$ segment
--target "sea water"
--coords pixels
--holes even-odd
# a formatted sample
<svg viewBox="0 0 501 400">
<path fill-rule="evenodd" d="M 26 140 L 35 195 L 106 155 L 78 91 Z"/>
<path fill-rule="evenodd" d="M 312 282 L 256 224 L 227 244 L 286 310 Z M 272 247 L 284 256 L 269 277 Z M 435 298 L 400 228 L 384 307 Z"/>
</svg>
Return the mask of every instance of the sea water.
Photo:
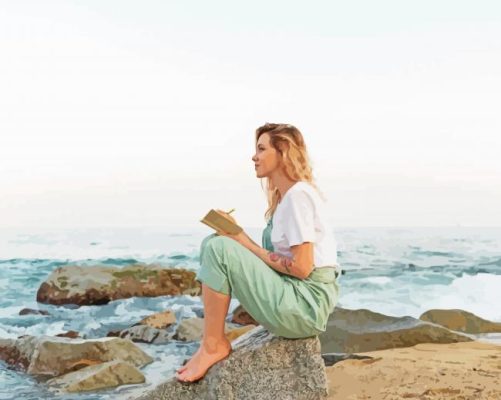
<svg viewBox="0 0 501 400">
<path fill-rule="evenodd" d="M 209 228 L 105 228 L 65 230 L 59 229 L 0 229 L 0 338 L 16 338 L 22 335 L 54 335 L 72 330 L 89 339 L 103 337 L 110 331 L 125 328 L 153 313 L 168 310 L 174 311 L 178 321 L 200 315 L 202 305 L 199 296 L 164 296 L 152 298 L 135 297 L 111 302 L 100 306 L 55 306 L 36 303 L 36 291 L 53 269 L 66 264 L 124 266 L 133 263 L 153 263 L 173 268 L 184 268 L 195 271 L 199 268 L 199 246 L 204 237 L 212 232 Z M 485 319 L 501 322 L 501 228 L 457 228 L 342 228 L 334 231 L 338 246 L 338 260 L 344 270 L 340 280 L 341 291 L 338 306 L 351 309 L 363 308 L 393 316 L 411 316 L 418 318 L 425 311 L 435 308 L 467 310 Z M 164 345 L 136 344 L 154 358 L 154 362 L 141 369 L 146 378 L 146 384 L 125 386 L 105 391 L 66 395 L 57 395 L 48 391 L 45 385 L 26 374 L 9 369 L 0 360 L 0 400 L 13 399 L 105 399 L 126 398 L 173 376 L 177 367 L 196 350 L 199 344 L 174 341 Z M 20 310 L 25 307 L 49 311 L 49 315 L 19 315 Z M 262 227 L 245 229 L 253 240 L 261 244 Z M 501 342 L 501 334 L 478 335 L 479 340 Z M 234 298 L 231 302 L 228 318 L 238 303 Z"/>
</svg>

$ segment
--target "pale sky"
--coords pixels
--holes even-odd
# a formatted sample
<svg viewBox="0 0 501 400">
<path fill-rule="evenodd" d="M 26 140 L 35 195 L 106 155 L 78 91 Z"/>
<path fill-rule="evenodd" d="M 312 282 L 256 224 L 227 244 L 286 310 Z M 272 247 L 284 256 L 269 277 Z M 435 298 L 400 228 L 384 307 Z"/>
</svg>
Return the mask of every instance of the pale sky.
<svg viewBox="0 0 501 400">
<path fill-rule="evenodd" d="M 501 226 L 501 4 L 497 1 L 255 1 L 246 3 L 230 1 L 65 1 L 2 1 L 0 5 L 0 226 L 13 227 L 195 226 L 210 208 L 235 209 L 235 217 L 242 226 L 263 227 L 266 202 L 252 163 L 255 129 L 266 122 L 292 123 L 302 131 L 310 153 L 317 182 L 328 199 L 331 227 L 386 226 Z"/>
</svg>

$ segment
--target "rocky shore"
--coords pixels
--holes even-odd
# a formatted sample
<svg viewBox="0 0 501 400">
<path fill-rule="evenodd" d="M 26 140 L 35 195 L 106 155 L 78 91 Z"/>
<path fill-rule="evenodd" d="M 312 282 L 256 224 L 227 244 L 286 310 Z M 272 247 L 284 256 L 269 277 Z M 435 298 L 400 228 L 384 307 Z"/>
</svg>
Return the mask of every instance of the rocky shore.
<svg viewBox="0 0 501 400">
<path fill-rule="evenodd" d="M 240 305 L 233 312 L 231 321 L 226 323 L 225 333 L 232 344 L 233 351 L 228 358 L 212 367 L 199 383 L 188 385 L 177 382 L 173 376 L 129 399 L 264 398 L 285 399 L 398 399 L 405 398 L 428 399 L 500 399 L 501 345 L 477 342 L 475 334 L 501 332 L 501 323 L 488 321 L 464 310 L 429 310 L 417 318 L 388 316 L 365 309 L 353 310 L 337 307 L 330 316 L 326 332 L 317 337 L 294 340 L 275 337 L 258 324 Z M 203 327 L 203 312 L 197 317 L 178 320 L 172 309 L 149 314 L 128 327 L 109 331 L 105 337 L 89 339 L 80 337 L 79 332 L 71 331 L 55 336 L 21 336 L 16 339 L 0 339 L 0 358 L 8 367 L 31 375 L 56 393 L 96 391 L 131 384 L 139 385 L 147 383 L 141 369 L 154 360 L 135 343 L 160 346 L 175 342 L 196 342 L 200 340 Z M 56 268 L 40 286 L 37 295 L 38 302 L 56 305 L 101 305 L 113 300 L 136 296 L 199 295 L 201 290 L 193 272 L 176 268 L 171 269 L 152 265 L 133 265 L 122 268 L 104 266 L 82 267 L 70 265 Z M 19 315 L 49 316 L 45 310 L 22 309 Z"/>
</svg>

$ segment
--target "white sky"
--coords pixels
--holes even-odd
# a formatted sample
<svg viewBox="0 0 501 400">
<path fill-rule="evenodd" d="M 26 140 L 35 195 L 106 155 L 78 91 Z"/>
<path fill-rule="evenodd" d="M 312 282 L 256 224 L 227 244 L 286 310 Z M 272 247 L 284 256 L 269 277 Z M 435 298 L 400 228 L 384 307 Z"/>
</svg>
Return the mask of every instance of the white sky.
<svg viewBox="0 0 501 400">
<path fill-rule="evenodd" d="M 265 122 L 294 123 L 304 134 L 319 186 L 328 197 L 332 228 L 352 226 L 501 226 L 501 4 L 497 1 L 255 1 L 246 3 L 230 1 L 65 1 L 2 1 L 0 5 L 0 223 L 2 227 L 195 226 L 209 208 L 236 209 L 235 216 L 243 226 L 262 227 L 266 203 L 251 160 L 254 149 L 254 130 Z"/>
</svg>

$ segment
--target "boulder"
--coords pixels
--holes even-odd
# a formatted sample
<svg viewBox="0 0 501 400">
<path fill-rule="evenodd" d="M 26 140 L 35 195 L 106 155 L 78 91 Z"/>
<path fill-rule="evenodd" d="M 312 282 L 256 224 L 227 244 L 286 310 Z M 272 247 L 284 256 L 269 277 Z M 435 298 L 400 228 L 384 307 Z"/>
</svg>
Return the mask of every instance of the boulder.
<svg viewBox="0 0 501 400">
<path fill-rule="evenodd" d="M 23 370 L 32 375 L 58 376 L 92 364 L 116 360 L 126 361 L 138 367 L 143 366 L 154 361 L 151 357 L 129 340 L 118 338 L 105 338 L 89 340 L 81 339 L 72 339 L 64 337 L 46 336 L 37 337 L 31 336 L 24 336 L 8 343 L 4 340 L 0 340 L 0 356 L 9 364 Z M 1 352 L 1 348 L 6 348 L 5 352 Z M 8 356 L 3 358 L 3 354 Z"/>
<path fill-rule="evenodd" d="M 409 316 L 399 317 L 388 316 L 365 309 L 353 310 L 336 307 L 329 317 L 326 331 L 319 336 L 322 346 L 322 353 L 340 352 L 344 353 L 363 352 L 393 348 L 414 346 L 419 343 L 448 343 L 473 341 L 469 337 L 451 331 L 441 326 L 414 318 Z"/>
<path fill-rule="evenodd" d="M 33 347 L 27 346 L 16 346 L 16 344 L 19 339 L 0 339 L 0 360 L 2 360 L 11 368 L 17 370 L 25 370 L 28 368 L 33 351 Z"/>
<path fill-rule="evenodd" d="M 486 333 L 501 332 L 501 323 L 489 321 L 481 318 L 472 313 L 459 309 L 434 309 L 424 312 L 418 319 L 438 324 L 452 330 L 471 334 Z"/>
<path fill-rule="evenodd" d="M 262 326 L 258 326 L 235 340 L 232 344 L 233 351 L 226 359 L 213 365 L 208 371 L 204 378 L 197 382 L 188 384 L 179 382 L 173 377 L 141 395 L 129 398 L 139 400 L 151 400 L 232 399 L 236 400 L 251 399 L 281 399 L 310 400 L 325 399 L 327 395 L 327 383 L 324 363 L 320 353 L 320 343 L 317 336 L 301 339 L 287 339 L 275 336 L 266 330 Z"/>
<path fill-rule="evenodd" d="M 102 389 L 106 388 L 115 387 L 120 385 L 144 383 L 145 379 L 144 375 L 133 365 L 127 362 L 116 360 L 85 367 L 85 368 L 51 379 L 46 382 L 53 391 L 60 392 L 78 392 Z"/>
<path fill-rule="evenodd" d="M 101 305 L 113 300 L 139 296 L 150 297 L 168 295 L 199 295 L 201 290 L 200 283 L 194 279 L 197 273 L 183 269 L 170 269 L 155 265 L 135 264 L 121 268 L 106 266 L 82 266 L 70 265 L 56 268 L 41 285 L 37 292 L 37 302 L 58 305 L 68 304 L 87 305 Z"/>
</svg>

